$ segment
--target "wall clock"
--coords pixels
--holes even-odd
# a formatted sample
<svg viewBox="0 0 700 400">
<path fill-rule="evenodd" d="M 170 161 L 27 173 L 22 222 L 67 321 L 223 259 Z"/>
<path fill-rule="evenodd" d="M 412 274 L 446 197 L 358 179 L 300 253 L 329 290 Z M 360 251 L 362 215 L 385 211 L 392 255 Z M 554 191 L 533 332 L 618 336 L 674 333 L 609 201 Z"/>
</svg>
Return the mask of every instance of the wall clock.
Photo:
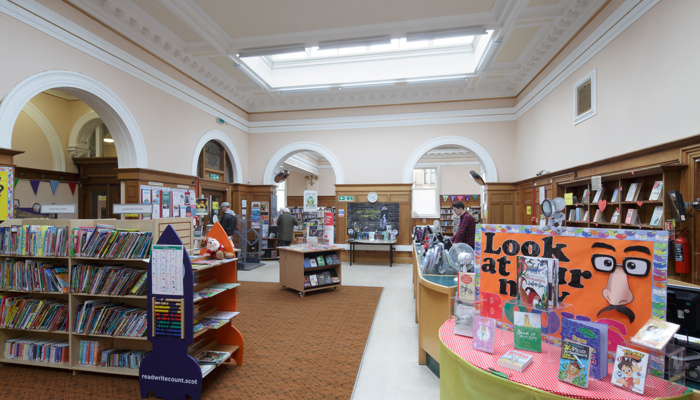
<svg viewBox="0 0 700 400">
<path fill-rule="evenodd" d="M 376 192 L 369 192 L 367 196 L 367 200 L 371 203 L 373 203 L 377 201 L 378 200 L 378 196 Z"/>
</svg>

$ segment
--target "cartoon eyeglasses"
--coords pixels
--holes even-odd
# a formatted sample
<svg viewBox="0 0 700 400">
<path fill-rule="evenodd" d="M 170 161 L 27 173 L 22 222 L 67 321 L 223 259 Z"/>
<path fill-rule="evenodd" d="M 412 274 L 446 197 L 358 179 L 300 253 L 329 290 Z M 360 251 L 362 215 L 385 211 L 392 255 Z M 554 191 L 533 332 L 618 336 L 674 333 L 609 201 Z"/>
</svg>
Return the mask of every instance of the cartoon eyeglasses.
<svg viewBox="0 0 700 400">
<path fill-rule="evenodd" d="M 622 264 L 617 264 L 617 261 L 615 257 L 608 255 L 596 254 L 591 257 L 592 264 L 595 270 L 602 272 L 612 273 L 618 265 L 622 266 L 626 274 L 631 276 L 642 277 L 647 276 L 650 270 L 650 261 L 642 258 L 626 257 L 622 260 Z"/>
</svg>

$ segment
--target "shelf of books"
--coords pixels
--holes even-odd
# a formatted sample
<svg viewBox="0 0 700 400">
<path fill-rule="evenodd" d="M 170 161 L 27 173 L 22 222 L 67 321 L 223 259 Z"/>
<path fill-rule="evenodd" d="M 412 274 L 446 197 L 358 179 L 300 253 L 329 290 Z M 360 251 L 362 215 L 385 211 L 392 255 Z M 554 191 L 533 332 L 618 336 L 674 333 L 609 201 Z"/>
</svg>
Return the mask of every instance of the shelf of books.
<svg viewBox="0 0 700 400">
<path fill-rule="evenodd" d="M 453 211 L 451 206 L 446 207 L 442 206 L 440 209 L 440 226 L 443 233 L 448 234 L 453 234 L 453 229 L 455 225 L 455 218 L 453 215 Z"/>
<path fill-rule="evenodd" d="M 263 237 L 261 241 L 261 249 L 263 253 L 261 260 L 275 260 L 279 258 L 277 247 L 277 238 Z"/>
<path fill-rule="evenodd" d="M 563 195 L 567 204 L 565 212 L 566 216 L 565 226 L 588 227 L 651 229 L 664 229 L 664 222 L 675 218 L 666 195 L 668 191 L 680 190 L 680 172 L 687 167 L 683 165 L 668 165 L 623 172 L 601 177 L 601 186 L 597 190 L 592 188 L 591 179 L 583 179 L 560 184 L 563 188 Z"/>
<path fill-rule="evenodd" d="M 315 248 L 309 248 L 302 245 L 297 245 L 280 249 L 280 282 L 283 288 L 297 290 L 302 298 L 306 292 L 331 288 L 335 290 L 342 283 L 340 253 L 343 248 L 325 245 L 319 245 Z"/>
<path fill-rule="evenodd" d="M 192 230 L 191 218 L 167 218 L 155 220 L 80 220 L 24 219 L 6 220 L 0 226 L 0 340 L 4 350 L 0 362 L 137 376 L 139 363 L 151 346 L 145 339 L 146 324 L 146 280 L 152 240 L 170 224 L 181 231 L 189 244 Z"/>
</svg>

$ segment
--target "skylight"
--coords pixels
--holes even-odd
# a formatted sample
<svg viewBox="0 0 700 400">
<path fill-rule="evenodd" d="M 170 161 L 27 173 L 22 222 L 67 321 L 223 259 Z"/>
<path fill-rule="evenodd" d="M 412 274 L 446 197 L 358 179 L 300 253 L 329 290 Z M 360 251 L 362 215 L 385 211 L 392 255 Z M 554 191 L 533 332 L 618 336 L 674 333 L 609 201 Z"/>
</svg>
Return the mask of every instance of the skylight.
<svg viewBox="0 0 700 400">
<path fill-rule="evenodd" d="M 355 44 L 340 46 L 321 45 L 283 54 L 239 57 L 243 70 L 254 80 L 268 89 L 281 91 L 304 90 L 325 90 L 365 86 L 390 85 L 440 80 L 463 80 L 475 74 L 479 66 L 486 58 L 493 31 L 485 31 L 485 34 L 420 40 L 408 40 L 404 38 L 380 41 L 376 40 L 364 45 Z"/>
</svg>

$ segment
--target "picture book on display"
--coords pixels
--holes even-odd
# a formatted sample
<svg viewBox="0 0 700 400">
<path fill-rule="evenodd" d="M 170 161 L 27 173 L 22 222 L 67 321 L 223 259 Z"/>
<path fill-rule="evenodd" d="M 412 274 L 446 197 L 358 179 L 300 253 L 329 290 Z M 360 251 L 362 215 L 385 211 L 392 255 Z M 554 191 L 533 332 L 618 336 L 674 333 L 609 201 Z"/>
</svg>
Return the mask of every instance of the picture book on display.
<svg viewBox="0 0 700 400">
<path fill-rule="evenodd" d="M 601 200 L 603 199 L 605 189 L 603 188 L 596 190 L 592 203 L 596 203 L 596 204 Z"/>
<path fill-rule="evenodd" d="M 661 194 L 663 187 L 663 181 L 655 181 L 649 199 L 651 201 L 658 201 L 661 196 Z"/>
<path fill-rule="evenodd" d="M 607 375 L 608 371 L 608 351 L 607 347 L 608 343 L 608 325 L 603 323 L 599 323 L 588 321 L 562 318 L 561 339 L 589 346 L 591 349 L 590 362 L 590 376 L 595 379 L 601 379 Z"/>
<path fill-rule="evenodd" d="M 305 257 L 304 260 L 304 268 L 311 268 L 311 263 L 309 258 L 307 257 Z"/>
<path fill-rule="evenodd" d="M 458 297 L 460 300 L 471 301 L 471 302 L 475 301 L 475 274 L 468 272 L 458 272 Z"/>
<path fill-rule="evenodd" d="M 654 209 L 651 219 L 649 224 L 652 226 L 661 226 L 662 219 L 663 215 L 663 206 L 656 206 Z"/>
<path fill-rule="evenodd" d="M 634 182 L 632 183 L 631 183 L 625 199 L 626 202 L 632 202 L 637 201 L 638 196 L 641 188 L 639 183 Z"/>
<path fill-rule="evenodd" d="M 495 319 L 491 318 L 476 316 L 474 319 L 474 324 L 473 339 L 472 343 L 473 349 L 489 353 L 493 353 L 494 347 L 496 323 Z"/>
<path fill-rule="evenodd" d="M 610 223 L 612 224 L 616 224 L 619 223 L 620 212 L 619 209 L 616 209 L 613 213 Z"/>
<path fill-rule="evenodd" d="M 532 361 L 532 355 L 527 354 L 516 350 L 510 350 L 502 356 L 497 360 L 498 365 L 507 368 L 515 370 L 521 372 L 525 370 L 529 366 Z"/>
<path fill-rule="evenodd" d="M 230 353 L 221 351 L 217 351 L 203 350 L 195 355 L 193 358 L 200 364 L 220 364 L 224 361 L 229 357 Z"/>
<path fill-rule="evenodd" d="M 514 311 L 514 346 L 516 349 L 540 352 L 542 343 L 541 334 L 541 314 L 537 313 L 530 313 L 518 311 Z"/>
<path fill-rule="evenodd" d="M 644 393 L 647 366 L 649 362 L 649 354 L 638 350 L 618 345 L 614 363 L 611 380 L 612 384 L 640 394 Z"/>
<path fill-rule="evenodd" d="M 318 280 L 317 276 L 314 274 L 313 275 L 309 275 L 310 285 L 313 286 L 318 286 L 319 283 Z"/>
<path fill-rule="evenodd" d="M 311 258 L 309 259 L 310 267 L 313 268 L 318 266 L 317 262 L 315 258 Z"/>
<path fill-rule="evenodd" d="M 523 256 L 517 256 L 517 291 L 516 298 L 519 303 L 529 307 L 544 309 L 552 308 L 558 306 L 558 281 L 557 277 L 558 269 L 558 260 L 554 259 Z"/>
<path fill-rule="evenodd" d="M 474 328 L 475 307 L 459 301 L 455 301 L 454 308 L 455 321 L 454 330 L 454 334 L 465 336 L 472 337 Z"/>
<path fill-rule="evenodd" d="M 620 188 L 615 188 L 611 197 L 611 202 L 614 203 L 618 201 L 619 196 Z"/>
<path fill-rule="evenodd" d="M 320 255 L 316 257 L 317 262 L 318 266 L 323 266 L 327 265 L 325 263 L 324 256 L 322 255 Z"/>
<path fill-rule="evenodd" d="M 584 204 L 589 203 L 590 197 L 590 191 L 589 189 L 585 189 L 583 193 L 582 199 L 581 202 L 582 203 Z"/>
<path fill-rule="evenodd" d="M 559 370 L 558 375 L 559 380 L 587 389 L 588 384 L 590 361 L 590 347 L 588 346 L 563 340 L 562 344 Z"/>
<path fill-rule="evenodd" d="M 680 325 L 661 320 L 649 319 L 635 335 L 631 339 L 631 343 L 661 351 L 663 351 L 666 345 L 677 331 L 680 327 Z"/>
</svg>

